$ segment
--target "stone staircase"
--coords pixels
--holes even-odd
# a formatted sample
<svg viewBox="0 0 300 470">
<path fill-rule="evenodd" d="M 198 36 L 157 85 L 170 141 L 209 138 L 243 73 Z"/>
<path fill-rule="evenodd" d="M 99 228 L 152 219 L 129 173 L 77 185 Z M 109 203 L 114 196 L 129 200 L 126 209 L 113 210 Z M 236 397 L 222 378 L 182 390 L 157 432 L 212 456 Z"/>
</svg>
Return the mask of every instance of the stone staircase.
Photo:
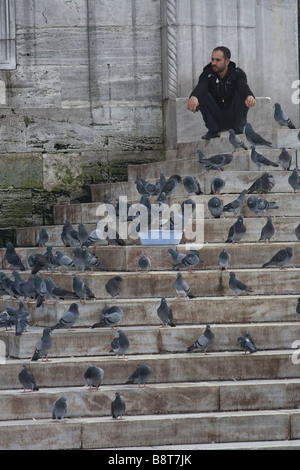
<svg viewBox="0 0 300 470">
<path fill-rule="evenodd" d="M 198 176 L 204 195 L 191 196 L 198 204 L 204 204 L 204 244 L 199 253 L 203 262 L 192 273 L 182 272 L 196 297 L 188 300 L 177 300 L 173 286 L 176 276 L 167 246 L 145 246 L 132 241 L 125 246 L 109 246 L 104 242 L 89 249 L 107 266 L 108 271 L 80 274 L 95 294 L 97 299 L 80 303 L 80 318 L 74 331 L 58 330 L 52 333 L 53 345 L 49 362 L 29 362 L 44 327 L 54 325 L 72 301 L 43 304 L 37 309 L 35 301 L 25 302 L 32 317 L 29 331 L 17 338 L 14 331 L 0 330 L 0 340 L 4 342 L 7 356 L 0 365 L 0 393 L 3 404 L 0 425 L 0 449 L 166 449 L 300 449 L 300 415 L 299 406 L 300 372 L 297 350 L 300 343 L 300 326 L 296 312 L 297 299 L 300 294 L 300 248 L 294 230 L 300 221 L 299 194 L 294 194 L 287 181 L 290 173 L 277 168 L 267 169 L 275 177 L 276 185 L 266 199 L 278 202 L 279 209 L 270 211 L 276 231 L 270 244 L 257 242 L 266 219 L 250 211 L 245 204 L 241 211 L 247 231 L 242 244 L 225 244 L 229 228 L 236 218 L 229 213 L 221 219 L 212 219 L 206 205 L 210 197 L 210 182 L 216 172 L 203 173 L 195 151 L 200 146 L 207 156 L 232 150 L 225 133 L 210 143 L 196 142 L 178 145 L 176 158 L 161 162 L 129 166 L 127 182 L 91 186 L 92 202 L 83 204 L 59 205 L 54 207 L 55 225 L 47 227 L 51 245 L 71 255 L 71 248 L 63 247 L 60 237 L 62 225 L 67 217 L 74 226 L 82 221 L 91 231 L 98 221 L 97 208 L 105 196 L 113 201 L 119 195 L 127 196 L 129 202 L 140 199 L 133 181 L 142 174 L 149 181 L 158 180 L 160 173 Z M 232 200 L 261 174 L 251 161 L 249 151 L 234 152 L 234 160 L 222 173 L 226 183 L 221 199 L 226 203 Z M 91 325 L 100 319 L 102 307 L 115 304 L 124 309 L 124 316 L 120 325 L 131 341 L 127 359 L 119 359 L 109 352 L 111 341 L 117 333 L 108 328 L 91 329 Z M 292 169 L 298 165 L 300 143 L 297 131 L 281 130 L 263 132 L 273 143 L 273 149 L 260 149 L 261 153 L 276 161 L 283 145 L 288 148 L 293 157 Z M 225 245 L 231 255 L 230 269 L 254 291 L 236 299 L 228 286 L 229 273 L 218 269 L 217 256 Z M 34 246 L 39 227 L 16 229 L 17 251 L 28 268 L 27 259 L 31 253 L 45 251 Z M 270 267 L 262 270 L 262 264 L 287 244 L 293 248 L 293 258 L 286 270 Z M 199 352 L 188 353 L 187 349 L 203 332 L 209 322 L 216 339 L 207 356 Z M 124 384 L 137 366 L 144 363 L 151 365 L 152 375 L 146 388 Z M 99 390 L 89 390 L 84 381 L 84 372 L 91 363 L 104 369 L 104 380 Z M 39 386 L 39 391 L 24 393 L 17 377 L 23 363 L 28 364 Z M 156 311 L 163 295 L 172 308 L 176 328 L 161 328 Z M 68 414 L 64 424 L 51 420 L 51 404 L 62 395 L 67 396 Z M 126 404 L 125 420 L 112 420 L 110 406 L 117 390 L 124 397 Z M 107 280 L 118 272 L 123 276 L 121 295 L 114 301 L 107 293 L 104 286 Z M 248 331 L 254 337 L 258 352 L 246 355 L 238 347 L 237 338 Z M 72 290 L 72 269 L 68 273 L 54 272 L 49 274 L 58 285 Z M 145 252 L 152 261 L 151 271 L 142 274 L 137 268 L 137 259 Z M 182 184 L 168 203 L 181 202 L 186 196 Z M 8 303 L 16 307 L 19 301 L 2 298 L 0 302 L 1 311 Z M 2 248 L 0 261 L 2 271 L 7 272 L 8 268 Z M 175 248 L 183 253 L 186 247 L 182 243 Z M 27 270 L 20 275 L 27 280 L 31 271 Z"/>
</svg>

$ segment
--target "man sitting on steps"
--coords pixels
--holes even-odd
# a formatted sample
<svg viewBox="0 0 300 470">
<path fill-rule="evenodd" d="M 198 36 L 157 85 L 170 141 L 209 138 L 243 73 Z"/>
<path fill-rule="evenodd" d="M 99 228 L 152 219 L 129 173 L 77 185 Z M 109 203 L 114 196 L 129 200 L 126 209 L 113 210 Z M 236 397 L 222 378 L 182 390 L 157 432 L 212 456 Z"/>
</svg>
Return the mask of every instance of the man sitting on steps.
<svg viewBox="0 0 300 470">
<path fill-rule="evenodd" d="M 247 77 L 244 71 L 237 67 L 235 63 L 230 60 L 231 54 L 230 50 L 224 46 L 219 46 L 214 49 L 211 56 L 211 62 L 205 66 L 199 78 L 198 84 L 191 93 L 188 103 L 188 110 L 195 112 L 199 110 L 202 114 L 205 125 L 209 130 L 201 139 L 207 139 L 219 137 L 219 132 L 232 129 L 238 134 L 242 134 L 247 120 L 247 114 L 250 107 L 254 107 L 256 103 L 254 95 L 250 89 L 247 82 Z"/>
</svg>

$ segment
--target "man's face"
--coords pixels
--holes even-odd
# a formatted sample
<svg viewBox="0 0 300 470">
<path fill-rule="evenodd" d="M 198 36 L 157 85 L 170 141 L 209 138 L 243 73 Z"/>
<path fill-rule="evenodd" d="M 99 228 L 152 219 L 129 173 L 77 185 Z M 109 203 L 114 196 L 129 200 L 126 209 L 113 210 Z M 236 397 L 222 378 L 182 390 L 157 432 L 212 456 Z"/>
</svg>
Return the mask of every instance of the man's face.
<svg viewBox="0 0 300 470">
<path fill-rule="evenodd" d="M 230 59 L 225 59 L 222 51 L 218 50 L 212 52 L 211 60 L 211 64 L 214 72 L 221 74 L 227 71 L 228 65 L 230 61 Z"/>
</svg>

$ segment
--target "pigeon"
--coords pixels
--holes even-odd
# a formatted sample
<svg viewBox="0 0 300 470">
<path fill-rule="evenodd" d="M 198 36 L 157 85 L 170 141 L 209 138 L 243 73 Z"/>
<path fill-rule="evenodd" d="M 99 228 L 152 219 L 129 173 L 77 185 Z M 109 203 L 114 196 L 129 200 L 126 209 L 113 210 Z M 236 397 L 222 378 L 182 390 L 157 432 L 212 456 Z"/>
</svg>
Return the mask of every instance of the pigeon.
<svg viewBox="0 0 300 470">
<path fill-rule="evenodd" d="M 293 250 L 291 247 L 287 247 L 284 249 L 282 249 L 277 252 L 271 259 L 271 260 L 263 264 L 262 267 L 263 268 L 270 266 L 273 266 L 280 267 L 280 269 L 284 269 L 284 267 L 291 259 L 293 255 Z"/>
<path fill-rule="evenodd" d="M 2 288 L 4 289 L 5 293 L 6 294 L 10 295 L 10 299 L 17 298 L 19 298 L 19 295 L 15 288 L 13 280 L 8 277 L 9 276 L 4 276 L 1 281 L 2 281 Z"/>
<path fill-rule="evenodd" d="M 12 283 L 13 288 L 19 296 L 24 296 L 23 286 L 25 281 L 22 278 L 20 274 L 17 270 L 13 270 L 12 274 L 14 279 L 13 284 Z"/>
<path fill-rule="evenodd" d="M 262 228 L 260 237 L 258 241 L 270 242 L 270 241 L 273 236 L 275 232 L 275 229 L 270 216 L 267 216 L 267 221 L 266 223 Z"/>
<path fill-rule="evenodd" d="M 231 290 L 233 290 L 235 294 L 235 298 L 239 296 L 239 294 L 247 292 L 253 292 L 253 289 L 245 284 L 241 281 L 237 279 L 235 274 L 234 272 L 230 272 L 229 286 Z"/>
<path fill-rule="evenodd" d="M 196 177 L 194 176 L 187 176 L 183 178 L 183 184 L 186 191 L 188 195 L 188 197 L 192 194 L 200 195 L 204 193 L 202 191 L 200 185 L 200 184 Z"/>
<path fill-rule="evenodd" d="M 298 169 L 296 168 L 295 167 L 291 175 L 289 176 L 288 181 L 289 184 L 292 188 L 295 193 L 298 193 L 300 189 L 300 177 L 298 173 Z"/>
<path fill-rule="evenodd" d="M 277 123 L 282 127 L 287 127 L 290 129 L 296 129 L 295 125 L 293 124 L 291 120 L 287 115 L 282 109 L 281 105 L 279 103 L 275 103 L 273 107 L 275 108 L 274 113 L 274 118 Z"/>
<path fill-rule="evenodd" d="M 207 171 L 214 170 L 223 171 L 223 167 L 231 163 L 233 159 L 233 155 L 231 154 L 220 154 L 214 155 L 211 157 L 205 157 L 205 156 L 200 149 L 197 150 L 198 154 L 198 159 L 201 166 Z"/>
<path fill-rule="evenodd" d="M 231 129 L 227 132 L 229 132 L 229 141 L 232 145 L 234 147 L 234 151 L 239 149 L 241 148 L 245 150 L 249 150 L 248 149 L 244 143 L 238 135 L 236 135 L 233 129 Z"/>
<path fill-rule="evenodd" d="M 21 271 L 25 271 L 26 269 L 19 255 L 16 253 L 14 245 L 9 241 L 6 246 L 5 258 L 7 262 L 12 269 L 16 269 Z"/>
<path fill-rule="evenodd" d="M 35 299 L 36 297 L 36 292 L 34 284 L 34 276 L 29 276 L 28 280 L 23 283 L 22 285 L 22 289 L 24 294 L 24 298 L 27 299 Z"/>
<path fill-rule="evenodd" d="M 41 338 L 38 342 L 32 357 L 30 361 L 36 361 L 40 359 L 48 361 L 48 355 L 51 349 L 52 345 L 52 339 L 50 335 L 52 329 L 47 327 L 43 329 L 43 333 Z"/>
<path fill-rule="evenodd" d="M 40 253 L 36 253 L 31 255 L 28 257 L 28 265 L 32 268 L 31 270 L 31 274 L 36 275 L 39 271 L 44 270 L 53 269 L 53 263 L 44 255 Z"/>
<path fill-rule="evenodd" d="M 67 413 L 67 401 L 66 397 L 63 396 L 54 402 L 52 406 L 52 418 L 56 420 L 56 421 L 59 420 L 63 422 L 65 417 Z"/>
<path fill-rule="evenodd" d="M 123 280 L 124 279 L 120 276 L 114 276 L 106 282 L 105 287 L 106 290 L 109 295 L 114 299 L 120 294 L 121 288 L 121 284 Z"/>
<path fill-rule="evenodd" d="M 75 266 L 73 261 L 71 257 L 63 253 L 62 251 L 58 250 L 55 253 L 55 255 L 58 261 L 59 265 L 65 268 L 68 272 L 69 268 L 74 268 Z"/>
<path fill-rule="evenodd" d="M 214 218 L 221 218 L 221 217 L 223 213 L 223 201 L 219 198 L 215 196 L 208 201 L 208 208 L 211 214 Z"/>
<path fill-rule="evenodd" d="M 78 276 L 74 273 L 72 274 L 73 280 L 73 290 L 76 295 L 77 295 L 81 302 L 86 303 L 84 302 L 88 299 L 96 299 L 95 295 L 84 281 L 78 278 Z"/>
<path fill-rule="evenodd" d="M 125 354 L 127 351 L 130 345 L 130 343 L 126 335 L 123 330 L 119 329 L 117 332 L 119 336 L 115 338 L 111 341 L 111 348 L 110 352 L 114 352 L 118 357 L 123 356 L 123 358 L 125 358 Z"/>
<path fill-rule="evenodd" d="M 237 198 L 231 202 L 223 206 L 223 212 L 233 212 L 234 216 L 235 214 L 236 216 L 241 209 L 244 203 L 245 197 L 247 193 L 247 190 L 243 190 Z"/>
<path fill-rule="evenodd" d="M 280 165 L 283 170 L 286 171 L 290 170 L 290 169 L 292 162 L 292 155 L 283 147 L 280 154 L 279 153 L 278 160 Z"/>
<path fill-rule="evenodd" d="M 297 300 L 296 309 L 296 314 L 298 318 L 298 321 L 300 321 L 300 296 Z"/>
<path fill-rule="evenodd" d="M 158 195 L 157 200 L 159 201 L 161 197 L 162 193 L 165 193 L 165 197 L 168 197 L 172 195 L 177 189 L 179 185 L 182 180 L 181 176 L 176 174 L 171 176 L 167 179 L 167 180 L 162 186 Z"/>
<path fill-rule="evenodd" d="M 142 255 L 138 260 L 137 265 L 138 263 L 138 267 L 141 271 L 148 272 L 151 268 L 151 262 L 149 258 L 144 254 L 142 254 Z"/>
<path fill-rule="evenodd" d="M 74 292 L 64 288 L 56 285 L 53 280 L 49 277 L 47 277 L 46 279 L 45 277 L 45 282 L 46 286 L 49 296 L 50 299 L 54 299 L 57 303 L 60 299 L 76 299 L 78 295 Z"/>
<path fill-rule="evenodd" d="M 87 369 L 84 374 L 84 377 L 86 384 L 89 388 L 89 390 L 92 390 L 92 386 L 98 390 L 103 380 L 104 374 L 104 373 L 103 369 L 97 366 L 93 365 L 92 365 L 87 368 Z"/>
<path fill-rule="evenodd" d="M 170 253 L 172 257 L 172 259 L 176 264 L 181 262 L 181 260 L 187 255 L 184 253 L 178 252 L 172 248 L 168 248 L 168 253 Z"/>
<path fill-rule="evenodd" d="M 237 341 L 238 341 L 239 346 L 245 351 L 245 355 L 248 351 L 251 354 L 257 352 L 257 350 L 253 339 L 249 333 L 239 337 Z"/>
<path fill-rule="evenodd" d="M 246 123 L 245 130 L 245 135 L 249 143 L 254 146 L 261 145 L 259 146 L 263 145 L 268 147 L 272 147 L 272 143 L 264 139 L 262 136 L 255 132 L 251 124 L 250 123 Z"/>
<path fill-rule="evenodd" d="M 109 227 L 107 223 L 107 226 L 106 224 L 103 231 L 104 235 L 104 239 L 106 239 L 109 245 L 126 246 L 126 245 L 125 241 L 121 238 L 118 232 L 114 229 L 111 231 L 113 232 L 112 234 Z"/>
<path fill-rule="evenodd" d="M 79 223 L 78 225 L 78 229 L 77 236 L 79 242 L 82 248 L 83 245 L 84 246 L 87 241 L 89 237 L 89 233 L 84 224 L 83 223 Z"/>
<path fill-rule="evenodd" d="M 146 181 L 143 177 L 139 177 L 135 182 L 136 188 L 139 193 L 139 194 L 144 195 L 152 196 L 157 195 L 159 194 L 159 190 L 157 185 L 153 183 Z"/>
<path fill-rule="evenodd" d="M 261 154 L 256 151 L 255 146 L 251 146 L 251 153 L 250 155 L 252 162 L 256 164 L 258 169 L 262 171 L 266 165 L 267 166 L 279 167 L 279 165 L 277 163 L 273 162 Z"/>
<path fill-rule="evenodd" d="M 99 225 L 97 225 L 96 229 L 95 229 L 91 232 L 90 233 L 88 238 L 84 244 L 84 246 L 88 247 L 91 246 L 95 245 L 101 241 L 103 241 L 105 238 L 103 230 L 101 229 Z"/>
<path fill-rule="evenodd" d="M 300 241 L 300 222 L 295 229 L 295 234 L 297 238 L 298 241 Z"/>
<path fill-rule="evenodd" d="M 92 328 L 103 327 L 110 327 L 111 329 L 115 329 L 115 328 L 121 321 L 123 317 L 124 313 L 122 309 L 118 306 L 112 306 L 110 307 L 104 307 L 102 310 L 102 316 L 99 321 L 92 325 Z"/>
<path fill-rule="evenodd" d="M 23 300 L 20 300 L 18 310 L 16 311 L 15 322 L 15 326 L 16 336 L 21 336 L 23 332 L 27 332 L 27 326 L 29 325 L 31 317 L 30 314 L 26 308 L 24 303 Z"/>
<path fill-rule="evenodd" d="M 5 329 L 11 329 L 14 324 L 15 324 L 15 320 L 16 310 L 9 306 L 7 306 L 0 314 L 0 327 L 5 327 Z"/>
<path fill-rule="evenodd" d="M 75 267 L 78 272 L 84 272 L 85 270 L 85 261 L 84 263 L 82 248 L 78 247 L 73 247 L 75 248 L 72 248 L 73 253 L 72 260 Z"/>
<path fill-rule="evenodd" d="M 220 194 L 226 183 L 224 179 L 219 177 L 214 177 L 211 182 L 211 190 L 210 194 L 212 195 L 215 194 Z"/>
<path fill-rule="evenodd" d="M 182 273 L 178 271 L 176 279 L 173 285 L 178 297 L 178 298 L 182 297 L 186 299 L 186 297 L 193 298 L 195 298 L 195 296 L 192 292 L 190 287 L 186 281 L 182 279 Z"/>
<path fill-rule="evenodd" d="M 229 230 L 227 239 L 226 239 L 225 243 L 230 243 L 241 242 L 242 238 L 245 236 L 246 232 L 246 227 L 243 222 L 243 218 L 240 214 L 237 219 L 235 223 L 231 226 Z"/>
<path fill-rule="evenodd" d="M 22 371 L 18 374 L 19 380 L 22 386 L 23 386 L 24 392 L 28 389 L 32 391 L 37 391 L 40 389 L 37 385 L 33 373 L 28 370 L 26 365 L 24 363 Z"/>
<path fill-rule="evenodd" d="M 75 323 L 78 321 L 79 317 L 79 311 L 78 304 L 76 303 L 72 303 L 68 309 L 64 312 L 62 316 L 56 324 L 51 327 L 51 332 L 55 329 L 62 329 L 66 328 L 69 330 L 71 330 Z"/>
<path fill-rule="evenodd" d="M 145 364 L 138 367 L 137 368 L 129 378 L 126 383 L 127 384 L 132 384 L 136 383 L 139 385 L 139 389 L 140 388 L 142 384 L 145 387 L 151 376 L 152 372 L 152 370 L 150 366 Z"/>
<path fill-rule="evenodd" d="M 47 242 L 49 241 L 49 236 L 48 234 L 45 226 L 44 226 L 40 228 L 40 233 L 37 235 L 36 240 L 35 246 L 38 247 L 45 247 Z"/>
<path fill-rule="evenodd" d="M 65 222 L 65 238 L 67 241 L 68 245 L 74 246 L 79 244 L 78 233 L 73 227 L 68 219 L 66 219 Z"/>
<path fill-rule="evenodd" d="M 247 206 L 250 210 L 256 214 L 261 213 L 265 214 L 267 210 L 276 209 L 280 208 L 279 207 L 276 203 L 276 202 L 269 201 L 265 199 L 260 197 L 250 196 L 247 201 Z"/>
<path fill-rule="evenodd" d="M 194 267 L 200 263 L 204 261 L 200 259 L 199 252 L 196 250 L 192 249 L 189 253 L 184 256 L 178 263 L 174 264 L 172 268 L 173 270 L 177 270 L 186 268 L 191 272 L 193 267 Z"/>
<path fill-rule="evenodd" d="M 124 399 L 120 396 L 119 392 L 116 392 L 115 395 L 115 399 L 111 404 L 111 410 L 112 418 L 115 419 L 119 419 L 117 418 L 124 419 L 123 416 L 123 415 L 126 409 L 126 407 Z"/>
<path fill-rule="evenodd" d="M 162 327 L 167 327 L 168 324 L 172 327 L 176 327 L 176 326 L 173 320 L 173 315 L 172 310 L 168 305 L 165 297 L 162 297 L 161 300 L 159 307 L 157 309 L 157 314 L 162 323 Z"/>
<path fill-rule="evenodd" d="M 267 173 L 263 173 L 261 177 L 257 178 L 253 183 L 248 189 L 248 194 L 250 194 L 254 192 L 258 192 L 264 194 L 270 192 L 275 185 L 275 180 L 273 176 L 271 174 Z"/>
<path fill-rule="evenodd" d="M 92 273 L 95 269 L 103 271 L 107 271 L 107 269 L 101 262 L 98 258 L 88 251 L 88 247 L 84 246 L 82 248 L 82 257 L 85 267 L 85 268 L 90 269 Z"/>
<path fill-rule="evenodd" d="M 228 252 L 226 248 L 223 248 L 221 252 L 218 255 L 218 264 L 221 270 L 226 270 L 227 272 L 228 268 L 229 264 L 230 264 L 231 256 Z"/>
<path fill-rule="evenodd" d="M 199 349 L 203 351 L 204 351 L 205 355 L 207 355 L 207 348 L 213 344 L 215 340 L 215 338 L 214 333 L 213 333 L 209 324 L 207 324 L 206 327 L 205 331 L 200 336 L 192 345 L 188 347 L 187 352 L 191 352 L 194 350 Z"/>
</svg>

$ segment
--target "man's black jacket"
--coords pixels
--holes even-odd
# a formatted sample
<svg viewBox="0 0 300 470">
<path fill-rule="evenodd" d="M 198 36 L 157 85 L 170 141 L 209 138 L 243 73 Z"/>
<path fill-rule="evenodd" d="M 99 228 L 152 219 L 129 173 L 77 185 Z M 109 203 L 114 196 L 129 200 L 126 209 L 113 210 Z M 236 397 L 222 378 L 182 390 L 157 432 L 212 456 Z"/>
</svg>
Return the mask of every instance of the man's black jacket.
<svg viewBox="0 0 300 470">
<path fill-rule="evenodd" d="M 237 67 L 235 63 L 231 61 L 228 66 L 228 71 L 223 79 L 220 78 L 218 73 L 214 72 L 210 63 L 204 67 L 203 71 L 201 74 L 197 85 L 192 92 L 190 96 L 197 96 L 199 103 L 204 95 L 207 91 L 212 95 L 219 106 L 223 108 L 229 107 L 236 93 L 245 101 L 248 95 L 254 95 L 248 85 L 247 81 L 247 77 L 244 71 Z"/>
</svg>

